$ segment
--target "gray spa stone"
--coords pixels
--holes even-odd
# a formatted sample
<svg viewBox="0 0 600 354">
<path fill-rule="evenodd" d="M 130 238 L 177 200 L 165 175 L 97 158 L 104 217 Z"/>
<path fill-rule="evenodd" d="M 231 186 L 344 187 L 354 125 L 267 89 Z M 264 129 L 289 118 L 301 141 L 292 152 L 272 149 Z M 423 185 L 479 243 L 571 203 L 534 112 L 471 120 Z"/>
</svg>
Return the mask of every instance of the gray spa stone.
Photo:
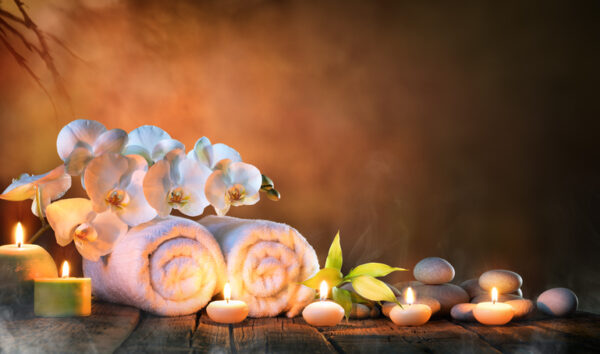
<svg viewBox="0 0 600 354">
<path fill-rule="evenodd" d="M 488 292 L 492 290 L 495 286 L 500 294 L 507 294 L 513 292 L 522 287 L 522 279 L 520 275 L 514 272 L 507 270 L 491 270 L 482 274 L 479 278 L 479 286 Z"/>
<path fill-rule="evenodd" d="M 473 314 L 473 309 L 478 305 L 470 303 L 460 303 L 462 304 L 457 304 L 453 306 L 450 312 L 452 318 L 459 321 L 475 321 L 475 318 Z"/>
<path fill-rule="evenodd" d="M 512 300 L 518 300 L 522 299 L 522 297 L 517 295 L 511 294 L 500 294 L 498 297 L 498 302 L 504 302 Z M 491 302 L 491 295 L 489 294 L 483 294 L 485 295 L 481 295 L 477 296 L 471 300 L 471 303 L 475 303 L 476 304 L 482 302 Z"/>
<path fill-rule="evenodd" d="M 459 285 L 468 293 L 470 298 L 473 298 L 477 296 L 486 294 L 487 292 L 479 286 L 479 280 L 478 278 L 475 278 L 464 281 Z"/>
<path fill-rule="evenodd" d="M 531 300 L 527 299 L 520 299 L 507 301 L 505 303 L 509 305 L 513 308 L 514 314 L 513 319 L 524 319 L 530 316 L 535 310 L 535 306 Z"/>
<path fill-rule="evenodd" d="M 549 315 L 558 317 L 571 315 L 577 310 L 578 304 L 578 299 L 574 292 L 566 288 L 553 288 L 543 292 L 537 299 L 537 308 L 544 313 Z"/>
<path fill-rule="evenodd" d="M 434 285 L 447 283 L 453 280 L 455 273 L 453 266 L 447 260 L 437 257 L 430 257 L 420 260 L 415 266 L 413 272 L 415 279 L 426 284 Z"/>
<path fill-rule="evenodd" d="M 362 319 L 370 317 L 371 313 L 371 309 L 367 306 L 363 304 L 353 303 L 352 306 L 352 310 L 350 314 L 350 318 L 355 319 Z"/>
<path fill-rule="evenodd" d="M 453 284 L 442 284 L 438 285 L 422 285 L 414 288 L 416 293 L 417 298 L 424 297 L 432 298 L 438 301 L 441 306 L 439 313 L 440 315 L 444 316 L 449 314 L 452 307 L 457 304 L 469 302 L 469 296 L 465 290 L 458 286 Z"/>
</svg>

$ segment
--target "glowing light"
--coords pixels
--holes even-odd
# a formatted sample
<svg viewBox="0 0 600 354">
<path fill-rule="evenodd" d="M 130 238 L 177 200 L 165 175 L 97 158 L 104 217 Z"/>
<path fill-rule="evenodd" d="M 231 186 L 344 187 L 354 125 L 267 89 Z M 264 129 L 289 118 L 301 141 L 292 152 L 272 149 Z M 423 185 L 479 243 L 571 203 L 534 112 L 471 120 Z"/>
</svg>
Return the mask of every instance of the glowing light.
<svg viewBox="0 0 600 354">
<path fill-rule="evenodd" d="M 406 302 L 408 305 L 412 305 L 414 302 L 415 298 L 414 293 L 411 287 L 408 287 L 405 294 L 405 298 Z"/>
<path fill-rule="evenodd" d="M 226 283 L 224 287 L 223 294 L 224 292 L 224 298 L 228 303 L 231 297 L 231 291 L 230 284 L 228 283 Z"/>
<path fill-rule="evenodd" d="M 17 247 L 21 247 L 24 241 L 24 233 L 22 225 L 19 221 L 16 226 L 15 233 L 15 240 Z"/>
<path fill-rule="evenodd" d="M 496 303 L 498 300 L 498 291 L 496 287 L 493 287 L 491 293 L 491 297 L 492 303 Z"/>
<path fill-rule="evenodd" d="M 319 292 L 320 300 L 326 300 L 328 296 L 328 292 L 329 290 L 327 282 L 324 280 L 323 280 L 320 285 Z"/>
<path fill-rule="evenodd" d="M 69 272 L 70 270 L 69 265 L 67 261 L 64 261 L 62 265 L 62 278 L 68 278 L 69 276 Z"/>
</svg>

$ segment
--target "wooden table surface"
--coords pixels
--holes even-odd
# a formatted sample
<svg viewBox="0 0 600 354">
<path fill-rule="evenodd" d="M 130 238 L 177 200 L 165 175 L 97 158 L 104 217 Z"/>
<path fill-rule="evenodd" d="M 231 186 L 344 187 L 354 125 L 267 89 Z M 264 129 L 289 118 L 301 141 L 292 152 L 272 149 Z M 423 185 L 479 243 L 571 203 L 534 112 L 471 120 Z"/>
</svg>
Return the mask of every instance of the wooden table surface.
<svg viewBox="0 0 600 354">
<path fill-rule="evenodd" d="M 600 352 L 600 315 L 581 312 L 570 318 L 548 318 L 540 317 L 499 327 L 436 319 L 421 327 L 397 327 L 387 319 L 351 320 L 331 328 L 316 328 L 308 325 L 301 317 L 292 319 L 282 317 L 263 319 L 247 319 L 243 323 L 234 325 L 222 325 L 211 322 L 204 311 L 194 315 L 178 317 L 157 317 L 134 308 L 101 302 L 94 302 L 92 316 L 84 318 L 39 318 L 27 313 L 16 314 L 9 308 L 0 308 L 0 353 L 137 353 L 142 352 L 181 353 L 201 352 L 218 353 L 276 353 L 295 352 L 324 353 L 372 353 L 381 352 L 404 353 L 583 353 Z"/>
</svg>

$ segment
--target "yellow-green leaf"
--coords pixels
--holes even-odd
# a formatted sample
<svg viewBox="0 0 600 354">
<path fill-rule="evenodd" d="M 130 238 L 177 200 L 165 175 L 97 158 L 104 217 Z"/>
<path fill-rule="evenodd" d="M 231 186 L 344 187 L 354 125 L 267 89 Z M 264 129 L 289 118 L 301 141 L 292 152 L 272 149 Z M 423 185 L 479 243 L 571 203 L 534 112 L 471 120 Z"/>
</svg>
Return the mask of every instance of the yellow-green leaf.
<svg viewBox="0 0 600 354">
<path fill-rule="evenodd" d="M 390 288 L 383 282 L 369 275 L 363 275 L 352 279 L 352 285 L 355 291 L 361 296 L 366 299 L 373 301 L 381 301 L 398 302 L 394 294 Z"/>
<path fill-rule="evenodd" d="M 326 281 L 330 289 L 340 283 L 342 279 L 342 274 L 339 270 L 331 268 L 323 268 L 312 277 L 304 281 L 302 284 L 318 291 L 322 281 Z"/>
<path fill-rule="evenodd" d="M 345 279 L 351 279 L 358 276 L 365 275 L 369 275 L 373 277 L 380 277 L 385 276 L 395 271 L 407 271 L 404 268 L 392 267 L 382 263 L 371 262 L 373 263 L 366 263 L 358 266 L 353 269 L 346 275 Z"/>
<path fill-rule="evenodd" d="M 342 257 L 342 253 L 339 236 L 339 231 L 338 231 L 330 247 L 326 261 L 325 266 L 327 268 L 332 268 L 341 271 L 342 264 L 343 260 Z"/>
<path fill-rule="evenodd" d="M 345 313 L 345 317 L 348 319 L 352 310 L 352 303 L 350 291 L 336 287 L 333 287 L 332 292 L 333 300 L 337 303 L 343 308 Z"/>
</svg>

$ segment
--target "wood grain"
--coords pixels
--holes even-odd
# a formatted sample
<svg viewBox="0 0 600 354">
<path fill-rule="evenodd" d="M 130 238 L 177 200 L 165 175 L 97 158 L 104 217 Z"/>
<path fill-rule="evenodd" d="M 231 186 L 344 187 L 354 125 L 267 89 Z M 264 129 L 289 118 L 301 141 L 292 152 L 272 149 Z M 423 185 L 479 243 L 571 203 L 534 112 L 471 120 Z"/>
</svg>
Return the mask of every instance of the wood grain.
<svg viewBox="0 0 600 354">
<path fill-rule="evenodd" d="M 185 353 L 191 351 L 191 340 L 196 324 L 196 314 L 184 316 L 172 317 L 162 317 L 153 315 L 146 313 L 142 313 L 141 319 L 135 330 L 116 352 L 119 353 L 130 353 L 134 352 L 155 353 L 168 351 L 170 353 Z"/>
<path fill-rule="evenodd" d="M 4 353 L 81 353 L 86 352 L 111 353 L 127 339 L 137 325 L 140 311 L 131 307 L 117 305 L 101 302 L 94 302 L 92 308 L 92 315 L 88 317 L 56 318 L 47 318 L 35 317 L 32 313 L 15 316 L 5 309 L 0 325 L 0 351 Z"/>
</svg>

